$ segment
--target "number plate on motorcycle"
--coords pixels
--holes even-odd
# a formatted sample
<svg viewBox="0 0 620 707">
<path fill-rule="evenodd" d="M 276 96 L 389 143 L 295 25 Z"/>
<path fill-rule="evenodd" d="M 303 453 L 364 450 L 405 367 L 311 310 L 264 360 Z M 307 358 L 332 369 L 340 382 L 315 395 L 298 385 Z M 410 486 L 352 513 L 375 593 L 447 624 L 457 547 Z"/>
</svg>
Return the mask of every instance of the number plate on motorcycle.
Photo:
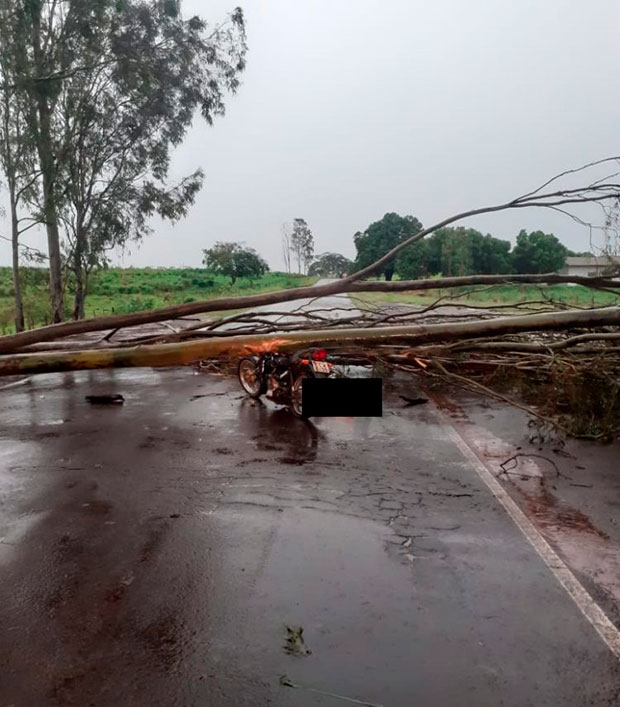
<svg viewBox="0 0 620 707">
<path fill-rule="evenodd" d="M 312 361 L 312 368 L 315 372 L 320 373 L 324 373 L 329 374 L 331 371 L 332 364 L 322 361 Z"/>
</svg>

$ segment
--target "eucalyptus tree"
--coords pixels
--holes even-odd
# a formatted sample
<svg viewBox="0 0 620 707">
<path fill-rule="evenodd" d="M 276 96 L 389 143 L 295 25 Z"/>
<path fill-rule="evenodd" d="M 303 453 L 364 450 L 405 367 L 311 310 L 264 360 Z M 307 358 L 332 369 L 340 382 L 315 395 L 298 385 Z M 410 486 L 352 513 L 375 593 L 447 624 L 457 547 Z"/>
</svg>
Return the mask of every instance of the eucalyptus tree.
<svg viewBox="0 0 620 707">
<path fill-rule="evenodd" d="M 6 32 L 13 28 L 13 19 L 7 4 L 3 2 L 0 7 L 0 82 L 5 88 L 0 94 L 0 168 L 4 177 L 3 184 L 8 195 L 10 235 L 12 258 L 12 271 L 14 302 L 14 324 L 17 332 L 24 330 L 25 326 L 20 265 L 20 237 L 23 232 L 39 224 L 38 220 L 24 215 L 24 206 L 32 201 L 36 190 L 39 173 L 31 148 L 31 140 L 26 127 L 27 123 L 26 104 L 17 88 L 11 85 L 13 68 L 9 52 L 4 51 L 6 36 Z M 27 257 L 31 252 L 24 246 Z"/>
<path fill-rule="evenodd" d="M 4 90 L 14 87 L 26 96 L 28 107 L 28 126 L 40 167 L 42 188 L 40 210 L 47 228 L 51 302 L 54 322 L 62 318 L 61 228 L 65 230 L 69 263 L 75 282 L 74 316 L 82 316 L 88 270 L 103 259 L 107 250 L 148 234 L 148 218 L 154 214 L 174 220 L 183 216 L 200 188 L 203 174 L 199 169 L 175 185 L 167 184 L 171 150 L 183 141 L 197 111 L 210 125 L 215 117 L 224 113 L 224 96 L 238 87 L 246 52 L 244 17 L 240 8 L 235 9 L 224 23 L 213 28 L 197 15 L 184 20 L 179 2 L 172 0 L 12 0 L 14 39 L 7 39 L 9 55 L 15 57 L 12 83 L 4 82 Z"/>
<path fill-rule="evenodd" d="M 314 240 L 312 232 L 306 221 L 301 218 L 295 218 L 293 222 L 293 228 L 290 243 L 290 247 L 296 258 L 298 267 L 299 274 L 305 274 L 314 256 Z"/>
</svg>

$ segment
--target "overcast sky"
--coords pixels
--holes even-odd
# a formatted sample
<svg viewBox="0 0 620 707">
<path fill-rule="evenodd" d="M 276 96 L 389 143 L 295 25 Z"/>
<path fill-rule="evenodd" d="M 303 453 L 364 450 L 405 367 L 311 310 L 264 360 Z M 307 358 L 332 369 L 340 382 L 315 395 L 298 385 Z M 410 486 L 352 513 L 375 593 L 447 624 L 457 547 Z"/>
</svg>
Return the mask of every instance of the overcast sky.
<svg viewBox="0 0 620 707">
<path fill-rule="evenodd" d="M 503 201 L 529 190 L 557 172 L 620 151 L 620 3 L 616 0 L 519 0 L 247 0 L 242 5 L 246 15 L 249 51 L 247 68 L 238 93 L 228 99 L 227 114 L 210 128 L 198 118 L 184 145 L 175 154 L 173 176 L 180 177 L 202 166 L 207 181 L 188 217 L 174 227 L 156 221 L 156 234 L 121 260 L 124 265 L 198 266 L 204 249 L 218 240 L 242 241 L 258 250 L 275 269 L 282 267 L 280 244 L 282 223 L 304 217 L 315 234 L 316 252 L 335 251 L 354 256 L 352 235 L 389 211 L 415 215 L 425 226 L 460 210 Z M 559 215 L 522 211 L 468 220 L 467 225 L 513 241 L 520 228 L 551 230 L 571 249 L 588 249 L 589 232 Z M 223 0 L 184 0 L 183 15 L 199 14 L 209 21 L 221 20 L 234 4 Z M 9 244 L 0 241 L 0 261 L 9 264 Z"/>
</svg>

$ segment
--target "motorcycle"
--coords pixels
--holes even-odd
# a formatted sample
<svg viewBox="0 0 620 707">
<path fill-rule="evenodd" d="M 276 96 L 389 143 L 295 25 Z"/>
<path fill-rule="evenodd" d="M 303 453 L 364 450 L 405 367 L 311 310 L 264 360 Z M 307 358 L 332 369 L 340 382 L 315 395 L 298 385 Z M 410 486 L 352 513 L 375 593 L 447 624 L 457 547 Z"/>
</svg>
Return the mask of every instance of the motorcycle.
<svg viewBox="0 0 620 707">
<path fill-rule="evenodd" d="M 302 386 L 304 378 L 327 378 L 333 374 L 334 365 L 327 360 L 327 353 L 324 349 L 312 348 L 291 354 L 267 353 L 241 359 L 238 366 L 238 375 L 240 383 L 245 392 L 253 398 L 258 398 L 263 395 L 274 402 L 286 406 L 296 417 L 304 419 L 302 404 Z"/>
</svg>

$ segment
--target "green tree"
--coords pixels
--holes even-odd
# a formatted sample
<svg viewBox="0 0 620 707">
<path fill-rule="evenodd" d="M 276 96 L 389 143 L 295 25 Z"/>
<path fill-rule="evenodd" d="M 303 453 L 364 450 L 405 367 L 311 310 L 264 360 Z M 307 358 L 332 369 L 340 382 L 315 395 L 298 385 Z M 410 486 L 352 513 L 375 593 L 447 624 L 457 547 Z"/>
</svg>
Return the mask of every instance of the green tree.
<svg viewBox="0 0 620 707">
<path fill-rule="evenodd" d="M 290 237 L 290 248 L 297 260 L 299 274 L 305 273 L 313 258 L 314 252 L 314 240 L 312 232 L 305 220 L 301 218 L 294 218 L 292 233 Z"/>
<path fill-rule="evenodd" d="M 27 129 L 27 106 L 17 88 L 10 86 L 13 76 L 12 58 L 8 52 L 3 50 L 0 54 L 0 83 L 5 89 L 0 91 L 0 169 L 5 178 L 4 185 L 8 194 L 9 216 L 11 227 L 12 265 L 15 330 L 20 333 L 25 327 L 22 280 L 20 273 L 20 247 L 27 258 L 30 252 L 19 240 L 22 233 L 40 223 L 37 219 L 30 219 L 23 215 L 24 208 L 37 192 L 38 171 L 31 146 L 32 140 Z M 5 33 L 12 27 L 9 9 L 6 3 L 0 5 L 0 44 L 4 50 Z"/>
<path fill-rule="evenodd" d="M 410 280 L 422 278 L 435 273 L 430 270 L 429 264 L 430 258 L 430 239 L 417 242 L 404 249 L 397 257 L 395 265 L 395 270 L 402 279 Z"/>
<path fill-rule="evenodd" d="M 337 253 L 323 253 L 316 258 L 312 263 L 308 271 L 309 275 L 325 277 L 340 278 L 347 274 L 352 263 L 349 259 L 342 255 Z"/>
<path fill-rule="evenodd" d="M 424 229 L 422 225 L 414 216 L 401 216 L 395 213 L 387 213 L 381 220 L 370 224 L 364 232 L 357 232 L 354 236 L 354 243 L 357 250 L 357 255 L 354 266 L 354 270 L 360 270 L 370 265 L 400 243 Z M 384 264 L 378 274 L 383 274 L 386 280 L 391 280 L 395 270 L 395 264 L 393 259 Z"/>
<path fill-rule="evenodd" d="M 512 265 L 510 257 L 510 242 L 498 239 L 490 235 L 485 235 L 474 229 L 447 227 L 439 230 L 427 238 L 405 249 L 397 258 L 396 270 L 403 279 L 415 279 L 440 273 L 446 276 L 459 276 L 473 274 L 500 274 L 510 272 Z"/>
<path fill-rule="evenodd" d="M 198 108 L 208 123 L 224 111 L 223 94 L 236 89 L 243 66 L 246 47 L 242 10 L 235 10 L 226 24 L 210 28 L 199 16 L 184 20 L 177 0 L 57 0 L 53 2 L 6 0 L 10 21 L 1 30 L 2 49 L 10 58 L 11 73 L 1 88 L 19 91 L 23 98 L 28 129 L 39 164 L 42 184 L 40 212 L 47 227 L 51 302 L 54 322 L 62 318 L 61 228 L 65 228 L 78 299 L 73 313 L 80 315 L 84 271 L 110 248 L 146 233 L 146 218 L 154 213 L 173 219 L 182 216 L 200 186 L 202 175 L 199 170 L 175 187 L 166 185 L 171 149 L 182 142 Z"/>
<path fill-rule="evenodd" d="M 254 249 L 246 248 L 241 244 L 236 242 L 217 242 L 212 248 L 203 250 L 203 263 L 207 269 L 217 274 L 221 274 L 229 277 L 233 286 L 239 277 L 259 277 L 269 270 L 267 263 L 258 255 Z"/>
<path fill-rule="evenodd" d="M 445 276 L 463 276 L 472 273 L 473 265 L 471 247 L 471 239 L 467 229 L 461 228 L 445 228 L 443 234 L 441 256 L 441 273 Z"/>
<path fill-rule="evenodd" d="M 541 231 L 535 231 L 528 234 L 524 229 L 517 236 L 516 244 L 512 253 L 513 266 L 517 273 L 530 274 L 556 272 L 564 266 L 568 251 L 553 234 L 547 234 Z"/>
<path fill-rule="evenodd" d="M 470 272 L 464 274 L 502 274 L 511 272 L 512 266 L 510 255 L 511 245 L 509 241 L 495 238 L 489 234 L 485 235 L 474 229 L 463 229 L 463 234 L 468 241 L 470 252 Z"/>
</svg>

